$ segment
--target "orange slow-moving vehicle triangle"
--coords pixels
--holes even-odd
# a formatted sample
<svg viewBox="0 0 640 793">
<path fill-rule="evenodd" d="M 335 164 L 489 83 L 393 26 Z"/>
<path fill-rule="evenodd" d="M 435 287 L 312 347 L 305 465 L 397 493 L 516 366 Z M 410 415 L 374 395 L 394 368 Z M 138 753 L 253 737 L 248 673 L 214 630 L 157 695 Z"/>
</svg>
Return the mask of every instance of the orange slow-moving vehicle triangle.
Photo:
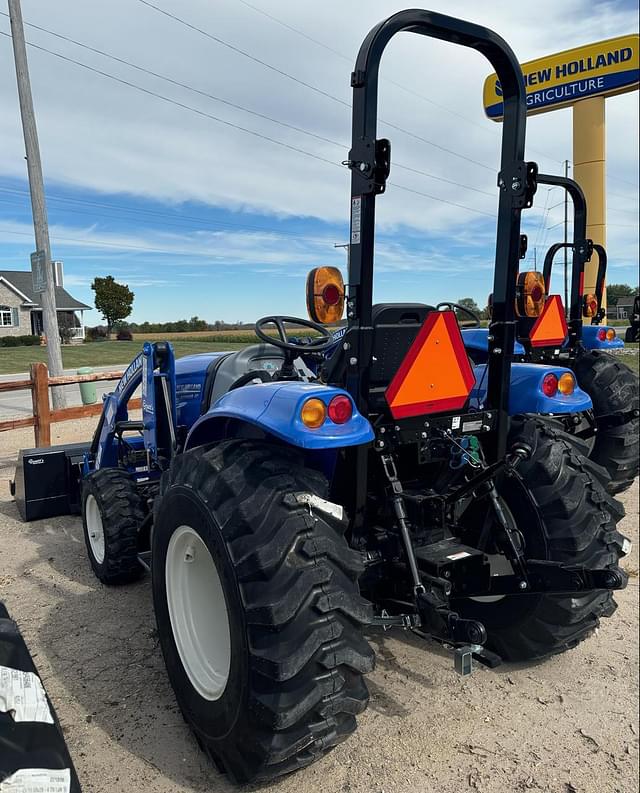
<svg viewBox="0 0 640 793">
<path fill-rule="evenodd" d="M 536 321 L 530 333 L 529 337 L 531 345 L 535 347 L 543 347 L 548 346 L 561 345 L 567 337 L 568 331 L 562 300 L 559 295 L 551 295 L 546 301 L 542 312 Z"/>
<path fill-rule="evenodd" d="M 467 400 L 475 379 L 469 362 L 455 314 L 451 311 L 430 313 L 386 391 L 385 396 L 393 417 L 397 419 L 462 408 Z"/>
</svg>

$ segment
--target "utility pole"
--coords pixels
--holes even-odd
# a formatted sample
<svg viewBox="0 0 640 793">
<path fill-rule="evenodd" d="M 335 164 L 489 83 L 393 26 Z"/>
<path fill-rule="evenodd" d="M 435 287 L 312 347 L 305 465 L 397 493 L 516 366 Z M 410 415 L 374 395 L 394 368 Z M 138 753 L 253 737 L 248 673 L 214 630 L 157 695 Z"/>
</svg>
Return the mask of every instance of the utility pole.
<svg viewBox="0 0 640 793">
<path fill-rule="evenodd" d="M 43 325 L 47 341 L 48 369 L 53 376 L 63 374 L 61 347 L 56 311 L 54 274 L 53 274 L 41 160 L 37 132 L 29 75 L 20 0 L 8 0 L 8 5 L 11 28 L 20 108 L 25 146 L 35 237 L 36 251 L 43 253 L 44 289 L 40 294 L 43 318 Z M 62 387 L 54 387 L 52 391 L 53 407 L 57 409 L 67 406 Z"/>
<path fill-rule="evenodd" d="M 567 247 L 568 239 L 568 191 L 564 190 L 564 195 L 564 276 L 564 301 L 565 313 L 568 317 L 569 306 L 568 285 L 568 251 Z M 564 160 L 564 175 L 567 179 L 569 168 L 569 160 Z"/>
<path fill-rule="evenodd" d="M 350 243 L 346 243 L 342 244 L 338 243 L 334 243 L 334 248 L 336 249 L 340 248 L 345 249 L 345 250 L 347 254 L 347 264 L 349 263 Z"/>
</svg>

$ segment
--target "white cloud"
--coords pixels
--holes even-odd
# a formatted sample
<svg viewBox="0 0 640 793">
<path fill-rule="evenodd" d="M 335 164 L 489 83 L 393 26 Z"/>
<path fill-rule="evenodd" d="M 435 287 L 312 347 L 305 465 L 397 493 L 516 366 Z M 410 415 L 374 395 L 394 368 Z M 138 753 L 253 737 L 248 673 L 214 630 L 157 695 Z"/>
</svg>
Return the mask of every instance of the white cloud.
<svg viewBox="0 0 640 793">
<path fill-rule="evenodd" d="M 178 202 L 190 200 L 237 210 L 252 209 L 279 217 L 306 216 L 347 225 L 348 172 L 252 137 L 31 49 L 30 64 L 46 178 L 51 190 L 58 184 Z M 392 136 L 393 160 L 487 192 L 489 196 L 393 168 L 390 180 L 494 216 L 500 126 L 485 119 L 481 105 L 482 82 L 491 68 L 478 53 L 405 33 L 392 42 L 383 60 L 379 116 L 489 168 L 469 162 L 380 125 L 380 133 Z M 351 118 L 348 109 L 252 62 L 132 0 L 80 4 L 68 1 L 23 0 L 24 18 L 264 113 L 348 145 Z M 505 0 L 481 5 L 471 0 L 433 0 L 432 8 L 491 26 L 507 39 L 521 60 L 637 29 L 637 14 L 618 3 L 540 0 L 535 9 Z M 182 3 L 158 0 L 158 4 L 306 82 L 349 102 L 349 63 L 231 0 L 192 0 Z M 368 28 L 402 6 L 389 0 L 349 3 L 327 0 L 321 4 L 255 0 L 257 4 L 353 59 Z M 27 27 L 27 38 L 206 112 L 338 162 L 348 154 L 343 150 L 246 115 L 131 70 Z M 455 242 L 492 239 L 491 218 L 390 188 L 378 203 L 380 230 L 454 237 Z M 178 252 L 184 244 L 190 256 L 207 256 L 213 262 L 230 254 L 248 260 L 259 253 L 258 264 L 288 262 L 287 247 L 249 236 L 203 235 L 154 235 L 155 243 Z M 637 95 L 631 94 L 608 101 L 608 174 L 637 183 Z M 560 172 L 562 159 L 571 158 L 571 112 L 566 110 L 530 118 L 526 153 L 548 171 Z M 637 237 L 625 224 L 634 224 L 638 190 L 611 178 L 610 219 L 609 246 L 611 262 L 637 260 Z M 23 178 L 25 172 L 15 85 L 9 79 L 0 83 L 0 138 L 0 175 Z M 10 76 L 13 66 L 9 39 L 0 39 L 0 70 Z M 453 110 L 453 114 L 390 84 L 388 77 Z M 67 230 L 69 237 L 90 235 L 94 243 L 105 235 L 80 227 Z M 120 235 L 113 244 L 141 244 L 139 236 Z M 379 259 L 391 265 L 391 256 L 383 250 Z M 8 30 L 7 18 L 1 18 L 0 29 Z"/>
</svg>

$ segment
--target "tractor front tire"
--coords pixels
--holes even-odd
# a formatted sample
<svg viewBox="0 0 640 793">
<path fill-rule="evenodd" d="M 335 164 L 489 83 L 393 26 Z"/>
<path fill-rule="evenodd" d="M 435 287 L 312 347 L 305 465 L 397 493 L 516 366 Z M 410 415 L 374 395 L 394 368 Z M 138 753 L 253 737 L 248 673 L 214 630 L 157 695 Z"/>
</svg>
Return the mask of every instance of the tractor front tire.
<svg viewBox="0 0 640 793">
<path fill-rule="evenodd" d="M 629 418 L 625 424 L 610 425 L 606 417 L 618 413 L 630 415 L 639 405 L 639 394 L 638 377 L 624 364 L 607 352 L 592 350 L 578 357 L 573 365 L 579 386 L 592 398 L 597 431 L 590 457 L 609 472 L 610 479 L 607 488 L 613 494 L 623 492 L 632 484 L 639 471 L 640 432 L 640 420 L 637 416 Z"/>
<path fill-rule="evenodd" d="M 343 535 L 345 524 L 321 507 L 328 487 L 324 476 L 304 467 L 303 455 L 275 444 L 251 440 L 233 440 L 211 447 L 198 448 L 175 457 L 162 482 L 152 537 L 152 587 L 159 637 L 169 677 L 180 708 L 205 753 L 238 784 L 269 780 L 312 763 L 356 729 L 356 715 L 365 709 L 369 697 L 362 675 L 372 669 L 375 655 L 362 634 L 362 624 L 370 619 L 371 605 L 360 596 L 357 581 L 364 567 L 360 555 L 349 547 Z"/>
<path fill-rule="evenodd" d="M 138 559 L 138 532 L 144 519 L 144 508 L 142 499 L 130 474 L 120 469 L 101 469 L 84 478 L 82 486 L 82 511 L 84 536 L 90 564 L 97 578 L 104 584 L 112 585 L 129 583 L 141 577 L 144 571 Z"/>
<path fill-rule="evenodd" d="M 498 482 L 498 491 L 505 510 L 522 538 L 525 558 L 595 568 L 619 569 L 618 560 L 629 551 L 629 542 L 615 528 L 624 513 L 622 505 L 609 495 L 605 488 L 608 478 L 606 472 L 581 454 L 572 437 L 540 419 L 517 419 L 513 421 L 510 444 L 526 444 L 531 450 L 531 457 L 518 465 L 516 477 L 507 477 Z M 463 599 L 456 601 L 456 608 L 464 617 L 479 620 L 486 626 L 488 637 L 487 646 L 508 661 L 529 661 L 560 653 L 576 646 L 598 628 L 600 617 L 610 617 L 617 608 L 611 592 L 599 590 L 569 595 L 527 594 L 498 597 Z M 476 526 L 482 525 L 487 510 L 480 503 L 470 510 L 470 517 Z"/>
</svg>

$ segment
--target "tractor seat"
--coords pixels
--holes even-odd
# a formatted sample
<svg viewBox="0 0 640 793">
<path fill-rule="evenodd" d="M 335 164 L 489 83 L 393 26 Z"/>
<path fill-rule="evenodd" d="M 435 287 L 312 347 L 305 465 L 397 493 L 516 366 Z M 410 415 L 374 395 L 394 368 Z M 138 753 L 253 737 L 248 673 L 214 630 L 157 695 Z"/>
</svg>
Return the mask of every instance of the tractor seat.
<svg viewBox="0 0 640 793">
<path fill-rule="evenodd" d="M 372 309 L 373 342 L 372 351 L 372 361 L 369 371 L 369 380 L 372 393 L 372 412 L 380 412 L 385 409 L 384 391 L 393 378 L 429 313 L 436 310 L 433 306 L 416 303 L 398 303 L 396 304 L 375 304 Z M 340 344 L 323 368 L 323 379 L 330 383 L 342 383 L 349 355 Z"/>
<path fill-rule="evenodd" d="M 266 344 L 257 344 L 229 354 L 213 362 L 207 375 L 202 400 L 201 413 L 206 413 L 220 397 L 235 387 L 245 384 L 253 379 L 249 375 L 254 374 L 256 378 L 265 382 L 271 375 L 282 367 L 285 357 L 283 351 L 272 345 Z"/>
<path fill-rule="evenodd" d="M 372 310 L 372 323 L 374 331 L 372 354 L 372 362 L 369 373 L 370 393 L 370 409 L 374 412 L 384 412 L 387 408 L 384 393 L 400 366 L 429 313 L 436 311 L 435 307 L 424 304 L 376 304 Z"/>
</svg>

